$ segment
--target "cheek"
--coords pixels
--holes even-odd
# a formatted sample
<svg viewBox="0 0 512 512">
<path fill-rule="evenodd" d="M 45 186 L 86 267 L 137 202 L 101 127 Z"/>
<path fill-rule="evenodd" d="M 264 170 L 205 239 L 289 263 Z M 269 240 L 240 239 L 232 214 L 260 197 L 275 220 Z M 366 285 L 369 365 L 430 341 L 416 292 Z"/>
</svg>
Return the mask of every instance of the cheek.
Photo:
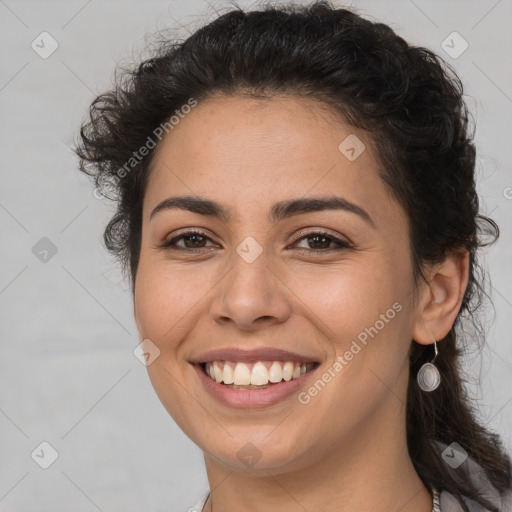
<svg viewBox="0 0 512 512">
<path fill-rule="evenodd" d="M 305 305 L 303 312 L 324 336 L 329 345 L 330 359 L 333 365 L 342 358 L 341 363 L 331 370 L 336 374 L 335 384 L 329 387 L 333 393 L 328 401 L 346 402 L 351 397 L 358 397 L 352 407 L 358 408 L 357 403 L 360 399 L 381 392 L 385 383 L 391 387 L 400 372 L 407 354 L 409 321 L 405 299 L 408 295 L 408 282 L 397 274 L 385 260 L 361 267 L 349 265 L 309 273 L 303 272 L 290 283 L 290 288 L 295 290 Z M 346 392 L 337 393 L 341 388 Z"/>
<path fill-rule="evenodd" d="M 164 348 L 169 344 L 171 339 L 180 339 L 180 334 L 187 331 L 187 324 L 194 315 L 195 307 L 200 305 L 201 301 L 205 299 L 208 291 L 212 287 L 209 283 L 204 272 L 196 272 L 192 266 L 172 267 L 161 262 L 154 262 L 141 263 L 137 276 L 137 283 L 134 297 L 137 323 L 140 335 L 151 339 Z"/>
<path fill-rule="evenodd" d="M 353 431 L 372 414 L 388 404 L 392 410 L 399 409 L 405 400 L 398 381 L 403 375 L 403 365 L 406 358 L 407 322 L 406 308 L 402 302 L 403 288 L 388 272 L 371 276 L 367 266 L 367 273 L 337 270 L 328 278 L 306 279 L 299 295 L 309 298 L 304 313 L 324 336 L 330 352 L 330 359 L 326 366 L 303 396 L 304 410 L 309 412 L 308 417 L 331 443 L 339 442 L 340 433 Z M 325 428 L 325 418 L 330 418 L 329 427 Z M 333 419 L 336 425 L 333 429 Z"/>
<path fill-rule="evenodd" d="M 331 341 L 338 341 L 341 347 L 359 334 L 364 328 L 373 325 L 396 301 L 400 302 L 405 292 L 403 283 L 397 282 L 396 276 L 392 275 L 384 262 L 376 262 L 363 265 L 354 265 L 349 262 L 335 267 L 329 268 L 304 269 L 300 272 L 296 271 L 289 281 L 290 288 L 297 291 L 297 295 L 305 305 L 305 315 L 309 311 L 315 314 L 311 318 Z"/>
<path fill-rule="evenodd" d="M 155 391 L 162 404 L 182 430 L 189 431 L 191 422 L 191 411 L 197 410 L 198 406 L 190 399 L 191 395 L 185 390 L 182 383 L 188 378 L 183 372 L 187 371 L 179 361 L 180 342 L 193 328 L 195 306 L 205 297 L 208 287 L 190 267 L 178 271 L 161 263 L 142 259 L 138 269 L 134 300 L 136 321 L 140 339 L 150 339 L 160 349 L 160 354 L 147 368 L 148 375 Z"/>
</svg>

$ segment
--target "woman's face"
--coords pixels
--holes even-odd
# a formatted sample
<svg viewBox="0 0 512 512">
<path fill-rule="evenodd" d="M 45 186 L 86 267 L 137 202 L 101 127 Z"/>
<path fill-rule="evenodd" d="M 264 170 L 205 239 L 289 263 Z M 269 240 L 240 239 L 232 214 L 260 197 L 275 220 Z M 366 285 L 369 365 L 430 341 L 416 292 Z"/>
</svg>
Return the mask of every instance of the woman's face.
<svg viewBox="0 0 512 512">
<path fill-rule="evenodd" d="M 319 463 L 331 454 L 345 452 L 394 436 L 403 436 L 409 350 L 417 317 L 411 302 L 414 291 L 409 249 L 407 216 L 396 201 L 392 199 L 378 173 L 378 163 L 368 134 L 346 125 L 319 108 L 318 103 L 290 96 L 268 99 L 214 97 L 196 105 L 164 138 L 155 158 L 144 201 L 141 251 L 135 289 L 134 312 L 141 340 L 149 339 L 161 352 L 146 369 L 160 400 L 183 431 L 207 454 L 218 462 L 234 469 L 273 469 L 279 472 Z M 267 370 L 274 365 L 274 379 L 284 378 L 273 362 L 283 367 L 284 362 L 317 362 L 316 368 L 301 377 L 254 390 L 233 389 L 206 376 L 198 363 L 218 359 L 220 371 L 225 361 L 242 361 L 246 350 L 278 349 L 296 354 L 280 356 L 270 353 L 249 357 L 248 362 L 262 361 Z M 178 207 L 154 209 L 165 199 L 183 196 L 217 203 L 226 214 L 225 219 L 206 206 L 196 211 Z M 302 203 L 315 199 L 339 199 L 339 208 L 300 208 Z M 236 369 L 237 379 L 252 374 L 254 364 Z M 210 356 L 207 352 L 224 349 L 244 351 Z M 166 249 L 164 243 L 185 233 Z M 294 207 L 282 206 L 291 201 L 301 201 Z M 260 365 L 252 376 L 265 374 Z M 185 234 L 196 229 L 201 235 Z"/>
</svg>

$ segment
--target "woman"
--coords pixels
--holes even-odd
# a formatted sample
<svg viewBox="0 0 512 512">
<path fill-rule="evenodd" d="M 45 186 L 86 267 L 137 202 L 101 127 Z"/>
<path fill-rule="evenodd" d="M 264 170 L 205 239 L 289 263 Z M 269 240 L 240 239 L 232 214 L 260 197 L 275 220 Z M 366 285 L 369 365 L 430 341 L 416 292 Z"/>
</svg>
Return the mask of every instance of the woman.
<svg viewBox="0 0 512 512">
<path fill-rule="evenodd" d="M 474 312 L 483 292 L 477 277 L 477 252 L 485 232 L 498 238 L 498 226 L 480 213 L 474 178 L 475 155 L 459 78 L 428 49 L 410 46 L 385 24 L 373 23 L 324 1 L 306 6 L 270 6 L 256 13 L 233 9 L 194 33 L 185 42 L 163 42 L 156 53 L 93 103 L 77 149 L 83 171 L 93 176 L 98 189 L 117 192 L 118 209 L 105 230 L 105 244 L 119 259 L 132 285 L 135 317 L 150 379 L 161 401 L 183 432 L 203 450 L 210 489 L 191 510 L 222 512 L 245 510 L 401 511 L 511 511 L 512 465 L 498 437 L 476 421 L 463 389 L 458 363 L 465 341 L 455 329 Z"/>
</svg>

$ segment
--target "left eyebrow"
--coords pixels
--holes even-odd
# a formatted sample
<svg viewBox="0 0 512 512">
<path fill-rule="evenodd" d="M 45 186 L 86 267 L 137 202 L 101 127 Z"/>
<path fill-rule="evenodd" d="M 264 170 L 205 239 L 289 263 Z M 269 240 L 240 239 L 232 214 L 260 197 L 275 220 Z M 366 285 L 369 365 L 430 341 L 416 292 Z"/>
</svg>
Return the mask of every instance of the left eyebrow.
<svg viewBox="0 0 512 512">
<path fill-rule="evenodd" d="M 270 220 L 276 223 L 283 219 L 310 212 L 329 210 L 341 210 L 356 214 L 375 229 L 376 229 L 375 223 L 367 211 L 361 207 L 343 198 L 335 196 L 317 197 L 303 198 L 279 202 L 272 207 L 270 214 Z"/>
<path fill-rule="evenodd" d="M 361 207 L 343 198 L 335 196 L 330 196 L 326 197 L 316 197 L 302 198 L 283 201 L 274 204 L 269 213 L 269 220 L 275 224 L 284 219 L 311 212 L 330 210 L 343 210 L 357 215 L 376 230 L 377 228 L 375 223 L 367 211 Z M 150 215 L 150 220 L 159 212 L 166 210 L 175 209 L 186 210 L 201 215 L 217 218 L 227 223 L 231 217 L 231 209 L 215 201 L 207 199 L 191 196 L 168 197 L 158 204 L 152 211 Z"/>
</svg>

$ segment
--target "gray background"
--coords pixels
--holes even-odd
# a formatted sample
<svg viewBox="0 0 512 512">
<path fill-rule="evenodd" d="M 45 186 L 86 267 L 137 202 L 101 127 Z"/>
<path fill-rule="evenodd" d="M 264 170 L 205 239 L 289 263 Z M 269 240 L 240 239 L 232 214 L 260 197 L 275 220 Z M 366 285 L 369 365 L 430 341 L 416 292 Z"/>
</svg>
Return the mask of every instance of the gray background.
<svg viewBox="0 0 512 512">
<path fill-rule="evenodd" d="M 132 353 L 138 342 L 129 289 L 102 243 L 102 230 L 114 210 L 105 199 L 95 199 L 91 183 L 76 170 L 77 162 L 69 148 L 91 100 L 110 85 L 115 65 L 143 55 L 145 36 L 168 26 L 185 26 L 179 33 L 184 35 L 229 6 L 227 2 L 211 4 L 197 0 L 151 1 L 42 1 L 0 0 L 0 61 L 1 155 L 0 224 L 2 232 L 0 276 L 0 511 L 185 511 L 208 488 L 201 452 L 176 426 L 154 394 L 145 368 Z M 510 64 L 512 1 L 459 1 L 353 1 L 362 14 L 389 24 L 409 41 L 434 49 L 456 68 L 462 78 L 477 125 L 478 181 L 483 211 L 494 218 L 503 232 L 498 243 L 486 251 L 485 263 L 489 265 L 496 316 L 487 308 L 488 345 L 480 354 L 474 350 L 467 362 L 470 395 L 475 397 L 483 422 L 501 435 L 509 451 L 512 446 L 512 350 L 511 229 L 512 198 L 511 145 L 512 73 Z M 440 44 L 455 30 L 470 44 L 467 50 L 456 59 L 447 55 Z M 44 440 L 59 452 L 57 460 L 45 471 L 30 456 Z M 30 46 L 43 30 L 49 32 L 60 47 L 44 60 Z M 45 236 L 57 247 L 57 252 L 44 263 L 31 250 Z M 239 5 L 248 8 L 251 3 L 240 0 Z"/>
</svg>

